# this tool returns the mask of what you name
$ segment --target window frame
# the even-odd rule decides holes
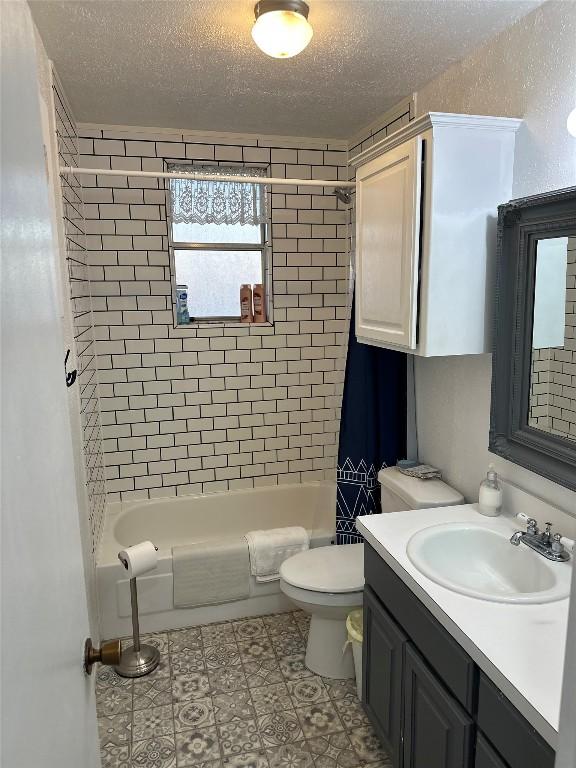
[[[268,211],[266,223],[260,225],[261,238],[260,243],[212,243],[188,241],[173,241],[170,179],[165,179],[168,243],[170,262],[171,294],[174,328],[181,329],[219,325],[247,327],[247,325],[272,326],[273,304],[271,286],[272,259],[271,228],[271,215],[272,195],[267,192]],[[265,288],[267,312],[267,320],[263,323],[254,323],[248,324],[240,322],[240,312],[235,316],[208,316],[191,319],[189,324],[179,324],[177,317],[177,280],[175,258],[175,251],[187,251],[260,251],[262,268],[262,282]],[[212,169],[216,170],[221,166],[213,164],[201,165],[190,163],[190,171],[210,173]],[[261,170],[265,168],[269,176],[270,165],[237,164],[239,168]],[[166,170],[170,171],[176,166],[180,167],[186,163],[166,163]],[[226,167],[234,166],[234,163],[225,163]]]

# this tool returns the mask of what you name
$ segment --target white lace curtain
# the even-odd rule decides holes
[[[210,181],[187,179],[170,179],[170,187],[172,218],[175,223],[258,225],[266,223],[266,185],[247,182],[226,181],[227,176],[267,176],[266,170],[261,168],[233,167],[219,167],[176,165],[171,165],[169,171],[189,173],[203,172],[209,174],[222,176],[222,180]]]

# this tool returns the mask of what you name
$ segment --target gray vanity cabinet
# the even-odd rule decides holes
[[[369,544],[365,544],[364,641],[363,664],[363,701],[367,713],[395,768],[554,768],[554,752],[513,705],[479,668],[459,644],[435,618],[416,596]]]
[[[492,747],[483,734],[479,732],[477,738],[475,763],[474,764],[474,768],[508,768],[507,764],[502,759]]]
[[[416,649],[396,622],[385,609],[371,588],[367,586],[364,596],[363,702],[373,725],[383,745],[390,755],[394,766],[408,768],[471,768],[472,741],[474,729],[473,721],[462,707],[430,670]]]
[[[400,765],[402,747],[401,736],[402,714],[403,659],[406,636],[383,608],[373,592],[367,588],[364,597],[364,606],[365,628],[364,639],[363,702],[380,740],[392,758],[395,765]],[[366,664],[367,659],[372,659],[372,663]]]
[[[408,643],[405,649],[404,684],[404,705],[403,764],[404,768],[464,768],[471,766],[474,726],[472,719],[444,687],[430,670],[415,649]]]
[[[489,740],[503,760],[506,766],[528,768],[553,768],[555,759],[554,750],[543,741],[521,714],[483,672],[479,676],[477,715],[477,726]]]

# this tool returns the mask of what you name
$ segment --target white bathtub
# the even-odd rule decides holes
[[[250,576],[250,598],[215,606],[192,608],[175,608],[173,604],[172,547],[227,536],[242,535],[251,530],[297,525],[301,525],[309,531],[312,547],[329,544],[335,532],[336,493],[334,484],[309,483],[298,485],[274,486],[198,496],[186,496],[143,502],[115,503],[108,506],[103,534],[97,558],[97,582],[102,638],[125,636],[131,634],[129,582],[117,556],[121,549],[144,540],[151,540],[159,549],[158,569],[138,579],[138,586],[141,630],[147,633],[215,621],[269,613],[290,608],[290,604],[280,591],[278,581],[262,584]]]

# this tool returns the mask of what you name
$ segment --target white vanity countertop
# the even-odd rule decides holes
[[[530,605],[490,602],[459,594],[437,584],[426,577],[408,559],[405,546],[413,534],[429,526],[455,522],[483,522],[510,533],[525,527],[521,522],[509,517],[487,518],[476,512],[476,505],[468,505],[380,514],[357,518],[356,525],[367,541],[455,639],[552,747],[556,749],[567,626],[569,599],[543,604]]]

